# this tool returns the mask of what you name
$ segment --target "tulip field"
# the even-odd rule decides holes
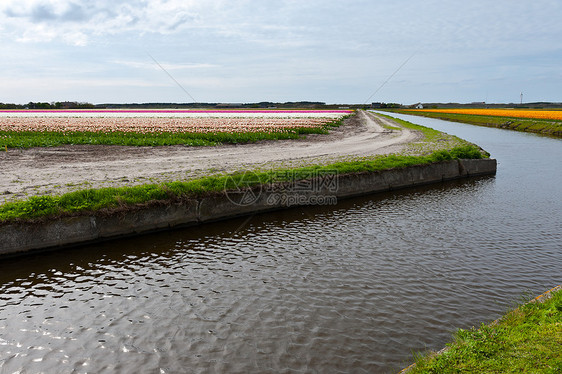
[[[542,119],[547,120],[562,121],[562,111],[544,110],[524,110],[516,109],[518,110],[510,109],[427,109],[417,110],[411,110],[414,111],[418,111],[438,113],[466,114],[473,115],[508,117],[519,118]]]
[[[536,110],[514,109],[459,109],[418,109],[396,110],[401,113],[428,117],[489,127],[493,127],[512,130],[537,133],[554,137],[562,137],[562,110]]]
[[[22,110],[20,111],[0,111],[0,146],[24,148],[42,146],[55,146],[65,144],[99,144],[148,146],[181,144],[194,146],[252,142],[268,139],[294,139],[306,134],[326,133],[330,127],[338,126],[344,117],[352,113],[348,110],[329,111],[235,110],[190,111],[174,110],[122,110],[48,111]]]

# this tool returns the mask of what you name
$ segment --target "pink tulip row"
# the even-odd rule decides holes
[[[126,118],[114,117],[22,117],[4,118],[0,117],[0,131],[31,132],[99,132],[103,133],[116,132],[143,133],[179,133],[186,132],[193,133],[242,132],[284,132],[292,129],[305,128],[320,128],[332,120],[325,118],[206,118],[202,117],[192,118],[133,117]]]
[[[252,113],[275,114],[291,114],[298,113],[321,114],[345,114],[350,113],[353,111],[340,109],[336,110],[283,110],[259,109],[255,110],[241,109],[229,109],[231,110],[221,109],[206,110],[196,109],[192,110],[170,109],[163,109],[159,110],[155,109],[105,109],[83,110],[79,109],[73,110],[52,110],[30,109],[24,110],[2,110],[0,112],[13,113],[43,113],[47,114],[66,113],[151,113],[155,114],[164,113],[200,113],[204,114],[213,113],[224,113],[239,114]]]

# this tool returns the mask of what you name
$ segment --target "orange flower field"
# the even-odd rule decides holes
[[[542,110],[530,110],[508,109],[411,109],[407,111],[429,112],[442,113],[462,114],[477,115],[492,116],[507,117],[520,118],[543,119],[549,120],[562,121],[562,111]]]

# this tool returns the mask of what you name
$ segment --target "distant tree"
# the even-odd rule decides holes
[[[0,103],[0,109],[9,110],[17,109],[21,109],[25,106],[11,103]]]

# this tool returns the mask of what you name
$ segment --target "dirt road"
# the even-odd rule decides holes
[[[45,194],[58,194],[77,189],[127,185],[174,180],[184,180],[213,173],[259,168],[263,169],[304,165],[314,163],[324,163],[350,156],[364,156],[397,152],[407,144],[422,137],[420,133],[408,129],[390,130],[383,128],[382,122],[398,128],[395,122],[371,113],[360,111],[357,116],[347,120],[346,124],[326,135],[310,135],[305,139],[297,140],[267,141],[251,144],[210,147],[194,147],[176,146],[154,147],[94,146],[83,145],[48,148],[38,148],[0,152],[0,203],[32,195]]]

